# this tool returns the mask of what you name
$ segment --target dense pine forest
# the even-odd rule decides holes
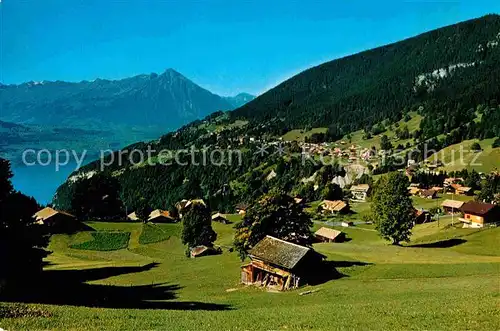
[[[307,70],[277,86],[246,105],[232,112],[233,118],[244,118],[256,123],[278,122],[277,128],[284,130],[309,127],[330,127],[337,137],[366,127],[370,127],[385,120],[395,121],[411,110],[418,110],[428,117],[428,121],[438,125],[423,128],[424,133],[430,136],[451,130],[470,121],[475,107],[479,104],[490,101],[495,104],[500,94],[499,73],[500,47],[500,17],[495,14],[478,19],[469,21],[433,31],[399,42],[329,62]],[[492,121],[486,121],[488,135],[498,134],[498,120],[495,127],[491,127]],[[439,69],[441,76],[432,74]]]

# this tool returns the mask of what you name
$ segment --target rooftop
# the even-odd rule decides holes
[[[498,208],[498,206],[493,204],[478,202],[474,201],[470,201],[466,203],[461,208],[462,212],[475,215],[485,215],[487,214],[495,208]]]
[[[267,236],[259,242],[250,252],[250,256],[257,258],[269,263],[288,269],[293,269],[304,257],[311,249],[307,247],[294,244],[271,236]]]
[[[441,205],[443,207],[459,209],[464,205],[464,203],[463,201],[451,200],[448,199],[448,200],[443,201]]]
[[[323,227],[320,228],[320,229],[315,232],[315,235],[319,236],[333,240],[339,235],[343,232],[334,229]]]
[[[47,219],[57,214],[62,214],[70,217],[74,217],[74,216],[68,213],[62,211],[58,211],[50,207],[47,207],[43,209],[34,214],[33,217],[34,218],[38,221],[42,221]]]

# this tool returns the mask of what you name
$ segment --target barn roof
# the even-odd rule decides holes
[[[430,197],[435,196],[437,192],[436,191],[432,189],[427,189],[429,190],[423,190],[419,193],[423,196],[426,197]]]
[[[476,215],[485,215],[487,214],[495,208],[497,207],[496,205],[492,204],[473,201],[469,201],[462,206],[461,211],[465,213]]]
[[[200,204],[204,206],[206,206],[206,204],[203,199],[191,199],[193,200],[189,200],[184,206],[184,208],[186,208],[190,206],[191,205]]]
[[[408,190],[411,195],[415,195],[419,193],[421,190],[420,188],[416,187],[411,187],[411,185],[408,189]]]
[[[173,219],[170,215],[169,211],[159,210],[161,209],[156,209],[151,212],[149,216],[149,220],[152,220],[160,217],[164,217],[168,218]]]
[[[307,247],[294,244],[271,236],[267,236],[259,242],[250,252],[250,256],[287,269],[293,269],[304,257],[311,249]]]
[[[68,213],[62,211],[58,211],[50,207],[47,207],[43,209],[34,214],[33,217],[34,218],[38,221],[43,221],[55,215],[60,214],[74,218],[74,216]]]
[[[333,201],[329,200],[324,200],[321,204],[321,206],[325,209],[332,211],[340,212],[348,206],[344,201],[338,200]]]
[[[367,192],[369,191],[370,187],[368,184],[358,184],[360,185],[356,185],[352,186],[350,190],[352,191]]]
[[[333,240],[343,232],[334,229],[323,227],[316,231],[314,235],[319,236]]]
[[[249,208],[249,204],[245,203],[238,203],[235,207],[236,209],[245,210]]]
[[[448,199],[444,201],[443,202],[441,205],[443,207],[459,209],[464,205],[464,203],[463,201],[451,200]]]
[[[228,220],[226,219],[228,219],[226,215],[219,212],[218,212],[214,214],[213,214],[211,218],[213,220],[214,220],[220,217],[221,218]]]

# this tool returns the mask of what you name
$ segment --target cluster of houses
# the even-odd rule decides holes
[[[446,199],[441,204],[441,208],[444,213],[452,215],[463,215],[463,217],[458,217],[459,221],[463,222],[465,227],[480,228],[492,223],[496,223],[500,221],[500,206],[483,202],[473,201],[468,202],[451,199]],[[412,184],[408,189],[409,195],[430,199],[434,199],[438,198],[438,194],[446,194],[460,196],[474,196],[474,190],[470,187],[461,184],[465,182],[463,178],[446,178],[442,187],[436,186],[425,189],[419,188],[418,184]],[[429,214],[427,211],[420,210],[417,223],[425,222],[430,216],[421,216]]]
[[[381,151],[377,152],[376,150],[367,148],[362,148],[361,146],[352,144],[352,145],[348,147],[344,147],[347,143],[343,141],[338,144],[323,143],[313,143],[299,142],[299,146],[305,151],[313,155],[318,155],[329,156],[347,160],[351,163],[362,161],[368,162],[369,161],[374,161],[376,157],[384,153]]]
[[[437,186],[432,187],[425,189],[420,188],[418,184],[411,184],[408,188],[408,192],[413,196],[418,196],[424,198],[430,199],[434,199],[438,197],[438,194],[445,193],[458,195],[465,196],[470,196],[474,195],[474,190],[470,187],[464,186],[460,183],[464,181],[459,178],[447,178],[444,183],[443,187]]]

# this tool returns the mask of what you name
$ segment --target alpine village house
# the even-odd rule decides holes
[[[251,262],[241,267],[241,280],[243,284],[262,286],[277,290],[284,290],[293,289],[307,283],[311,270],[315,270],[317,265],[326,257],[310,248],[292,243],[271,236],[267,236],[251,249],[249,255]]]

